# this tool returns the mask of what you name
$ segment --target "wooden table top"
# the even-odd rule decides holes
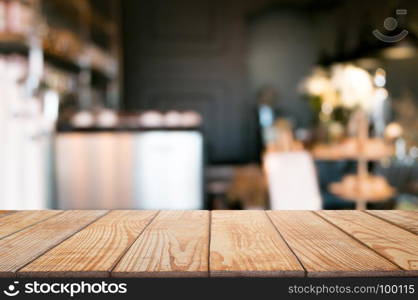
[[[418,276],[418,211],[192,211],[97,211],[0,211],[0,277],[218,277],[305,277]]]

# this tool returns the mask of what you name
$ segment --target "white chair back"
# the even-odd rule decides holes
[[[270,198],[270,205],[272,210],[321,210],[322,202],[319,190],[317,176],[312,157],[307,151],[299,151],[297,152],[287,152],[267,153],[264,158],[264,168],[266,173]]]

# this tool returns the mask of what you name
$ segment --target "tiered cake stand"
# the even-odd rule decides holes
[[[369,122],[367,116],[364,112],[359,125],[358,135],[355,139],[356,149],[356,159],[358,163],[357,174],[353,175],[348,175],[343,178],[341,182],[334,183],[330,185],[330,191],[336,195],[347,200],[356,202],[356,210],[362,210],[366,209],[367,202],[380,202],[385,201],[390,198],[395,194],[395,189],[391,187],[385,178],[373,175],[368,172],[368,161],[381,159],[390,156],[393,151],[390,146],[386,145],[383,140],[369,138],[368,129]],[[373,145],[378,145],[375,149],[373,152]]]

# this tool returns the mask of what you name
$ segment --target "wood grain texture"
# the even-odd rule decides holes
[[[323,211],[318,213],[320,215],[369,247],[392,262],[404,269],[405,275],[418,276],[418,236],[410,232],[363,212],[345,211]]]
[[[4,210],[0,210],[0,217],[4,216],[5,215],[10,214],[16,211]]]
[[[15,213],[17,211],[5,210],[0,210],[0,218],[4,217],[11,214]]]
[[[154,220],[141,235],[118,264],[112,272],[112,277],[208,277],[209,219],[209,211],[162,211]]]
[[[210,255],[210,275],[217,277],[283,277],[287,276],[292,277],[300,277],[304,276],[304,271],[297,259],[280,236],[264,211],[212,211]]]
[[[310,211],[272,211],[268,213],[277,228],[301,262],[306,270],[308,277],[339,277],[372,276],[395,276],[403,273],[399,268],[338,229]]]
[[[418,211],[321,211],[317,212],[303,211],[194,211],[104,211],[0,211],[0,277],[109,277],[202,277],[206,276],[225,277],[289,277],[306,276],[311,277],[418,276],[418,235],[416,235]]]
[[[0,277],[9,277],[14,276],[16,271],[53,247],[57,245],[76,232],[106,213],[106,211],[67,211],[58,215],[8,236],[0,240]]]
[[[59,245],[38,258],[18,272],[18,276],[26,277],[108,277],[110,271],[143,230],[150,222],[157,212],[155,211],[111,211],[110,213],[83,229]]]
[[[45,211],[21,211],[11,214],[6,214],[4,217],[0,218],[0,239],[13,233],[21,230],[35,224],[47,219],[58,214],[62,213],[62,211],[55,211],[47,210]]]
[[[371,210],[366,212],[375,216],[383,219],[407,230],[418,235],[418,211],[403,211],[375,210]]]

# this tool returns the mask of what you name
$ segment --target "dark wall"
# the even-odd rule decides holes
[[[301,80],[310,73],[321,52],[325,50],[332,56],[342,47],[349,52],[361,43],[359,31],[373,39],[371,32],[373,28],[380,28],[383,20],[393,12],[393,5],[388,5],[389,1],[373,0],[369,1],[357,0],[343,1],[317,0],[159,0],[122,0],[122,13],[125,68],[124,108],[131,111],[147,109],[167,110],[174,109],[180,110],[191,109],[198,111],[204,116],[204,126],[210,163],[234,163],[254,161],[257,157],[255,109],[257,91],[265,85],[271,85],[278,90],[280,110],[295,120],[299,126],[308,126],[311,118],[308,106],[297,89]],[[406,61],[381,62],[388,72],[388,86],[395,98],[404,90],[411,90],[418,99],[415,81],[417,59]],[[408,9],[410,26],[418,32],[417,14],[417,2],[413,0],[404,3]],[[343,37],[345,42],[339,46],[338,41]]]
[[[313,22],[307,14],[296,10],[280,10],[266,13],[254,19],[248,24],[249,38],[249,50],[248,61],[250,84],[254,95],[264,86],[272,86],[278,94],[276,106],[280,115],[285,116],[294,121],[296,126],[308,128],[311,124],[311,111],[308,103],[301,96],[299,88],[301,80],[311,72],[317,60],[319,52],[315,29]]]
[[[210,161],[216,163],[249,161],[255,156],[253,144],[254,134],[250,96],[248,92],[246,62],[245,20],[240,9],[242,1],[204,0],[161,0],[151,1],[123,0],[123,15],[125,67],[125,109],[131,110],[156,109],[166,111],[172,109],[183,110],[190,109],[198,111],[204,116],[204,125]]]
[[[310,117],[309,109],[297,91],[299,80],[308,74],[317,54],[314,38],[310,35],[312,27],[308,15],[301,15],[296,12],[310,11],[310,4],[329,3],[324,0],[251,0],[247,1],[235,0],[123,0],[124,59],[125,63],[124,103],[127,110],[155,109],[164,111],[172,109],[192,109],[200,112],[204,117],[204,129],[208,146],[210,163],[237,163],[253,161],[258,158],[256,112],[256,95],[260,88],[269,83],[279,90],[280,108],[287,116],[291,116],[301,126],[308,126]],[[278,14],[274,12],[290,9],[297,13],[291,14]]]

